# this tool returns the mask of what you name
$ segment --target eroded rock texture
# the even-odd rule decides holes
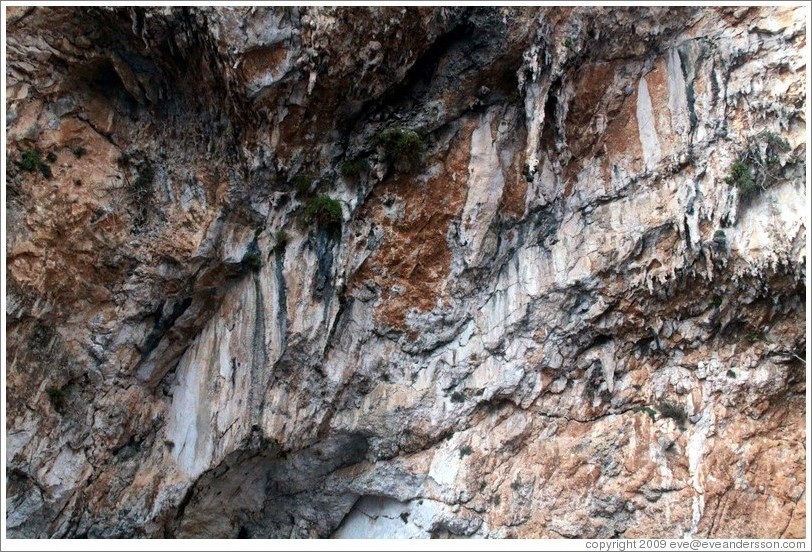
[[[805,247],[805,24],[803,8],[51,8],[14,7],[8,13],[7,193],[8,532],[16,537],[414,537],[804,537]],[[339,201],[342,221],[337,222],[307,206],[321,194]]]

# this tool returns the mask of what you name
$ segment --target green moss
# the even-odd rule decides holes
[[[318,226],[327,228],[330,227],[334,228],[341,225],[343,218],[342,209],[340,203],[336,200],[326,195],[321,195],[311,199],[306,206],[304,214],[307,221]]]
[[[728,369],[730,370],[727,370],[726,374],[728,378],[735,379],[736,377],[737,376],[735,371]]]
[[[573,51],[575,50],[575,46],[574,42],[572,38],[568,36],[565,40],[564,42],[564,46],[568,49]]]
[[[379,134],[376,140],[377,144],[384,149],[390,161],[394,161],[402,163],[413,168],[419,163],[424,146],[422,138],[415,131],[400,129],[387,129]]]
[[[369,164],[367,160],[363,158],[359,158],[354,160],[346,160],[340,165],[339,169],[342,176],[349,178],[356,178],[369,169]]]
[[[711,303],[714,307],[718,308],[722,306],[723,301],[723,297],[718,295],[717,295],[712,298]]]

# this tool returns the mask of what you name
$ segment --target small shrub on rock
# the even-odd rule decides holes
[[[383,148],[387,155],[388,159],[404,165],[410,168],[416,167],[419,162],[424,146],[422,138],[415,132],[410,130],[396,129],[387,129],[379,134],[377,138],[377,144]]]
[[[282,249],[286,246],[289,241],[289,234],[283,229],[278,229],[274,234],[275,243],[277,249]]]
[[[312,184],[314,180],[312,176],[305,174],[298,174],[293,178],[292,183],[294,188],[299,195],[308,195],[311,191]]]
[[[756,135],[749,137],[744,147],[740,152],[737,160],[730,166],[729,173],[725,180],[727,184],[739,188],[742,199],[749,199],[761,193],[774,184],[781,177],[782,165],[788,161],[787,153],[792,149],[787,139],[771,131],[764,131]]]
[[[306,206],[304,214],[307,221],[318,226],[326,228],[331,228],[340,227],[343,219],[341,204],[336,200],[326,195],[321,195],[311,199]]]
[[[42,158],[40,154],[37,150],[27,150],[21,155],[21,159],[17,164],[21,169],[27,172],[34,172],[38,170],[44,177],[49,179],[53,176],[51,168]],[[51,153],[48,157],[49,160],[56,160],[56,156]]]
[[[674,419],[680,428],[684,427],[685,423],[687,419],[687,415],[683,408],[677,405],[664,401],[659,404],[658,409],[662,417]]]
[[[29,150],[24,152],[23,151],[19,165],[22,170],[29,172],[33,172],[38,169],[43,162],[41,157],[39,153],[35,150]]]
[[[241,262],[242,265],[253,270],[259,270],[262,266],[262,262],[261,257],[258,252],[250,251],[245,254]]]
[[[751,165],[742,160],[734,162],[731,166],[729,174],[725,180],[727,184],[737,187],[744,196],[749,196],[755,193],[759,189],[753,177]]]
[[[347,178],[356,178],[368,170],[369,170],[369,164],[367,160],[363,158],[352,160],[347,160],[342,163],[339,168],[341,175]]]
[[[260,269],[263,265],[262,258],[256,239],[248,245],[248,246],[240,262],[241,267],[245,270],[256,271]]]

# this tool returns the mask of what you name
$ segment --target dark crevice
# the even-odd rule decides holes
[[[686,90],[686,96],[689,113],[690,129],[689,135],[692,135],[697,126],[698,122],[695,107],[696,102],[694,84],[695,72],[695,68],[690,67],[688,55],[683,48],[678,48],[677,52],[680,60],[680,67],[685,80]]]
[[[105,60],[80,72],[75,77],[86,83],[89,88],[102,96],[118,107],[132,119],[135,119],[139,106],[137,99],[127,90],[120,76],[110,61]]]
[[[689,251],[693,249],[691,241],[691,233],[689,225],[688,217],[687,215],[683,217],[684,238],[686,246]]]
[[[412,65],[407,71],[403,79],[397,81],[377,99],[371,100],[353,121],[366,121],[375,113],[381,111],[386,107],[401,103],[406,98],[416,99],[424,92],[431,82],[442,56],[450,50],[455,44],[464,43],[472,38],[474,29],[467,25],[458,23],[437,39],[432,44]]]
[[[333,277],[332,273],[333,263],[333,234],[330,230],[323,228],[318,228],[315,239],[315,251],[318,263],[314,285],[314,298],[318,300],[326,299],[325,304],[325,310],[329,309],[329,304],[332,297],[333,287]]]
[[[363,495],[358,495],[355,500],[349,509],[345,513],[338,525],[334,528],[333,533],[334,534],[338,533],[342,528],[345,524],[350,516],[356,509],[359,503],[364,497]]]
[[[173,326],[175,322],[189,307],[192,303],[192,298],[188,297],[174,304],[170,312],[166,313],[165,303],[162,301],[154,315],[154,320],[153,327],[141,347],[142,360],[146,358],[158,345],[169,329]]]
[[[265,391],[270,375],[265,372],[266,357],[265,336],[266,330],[265,326],[264,297],[258,275],[255,273],[253,277],[255,289],[256,305],[256,317],[252,347],[251,384],[248,399],[250,407],[250,415],[260,415],[261,406],[264,400]]]
[[[286,282],[284,276],[284,272],[285,252],[284,247],[277,247],[275,254],[275,275],[277,286],[277,298],[278,302],[277,309],[277,325],[280,337],[280,357],[287,348],[287,295]]]

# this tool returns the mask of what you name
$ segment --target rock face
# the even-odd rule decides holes
[[[806,66],[805,10],[801,7],[701,8],[54,8],[8,7],[7,202],[7,527],[12,537],[803,537],[805,516]]]

